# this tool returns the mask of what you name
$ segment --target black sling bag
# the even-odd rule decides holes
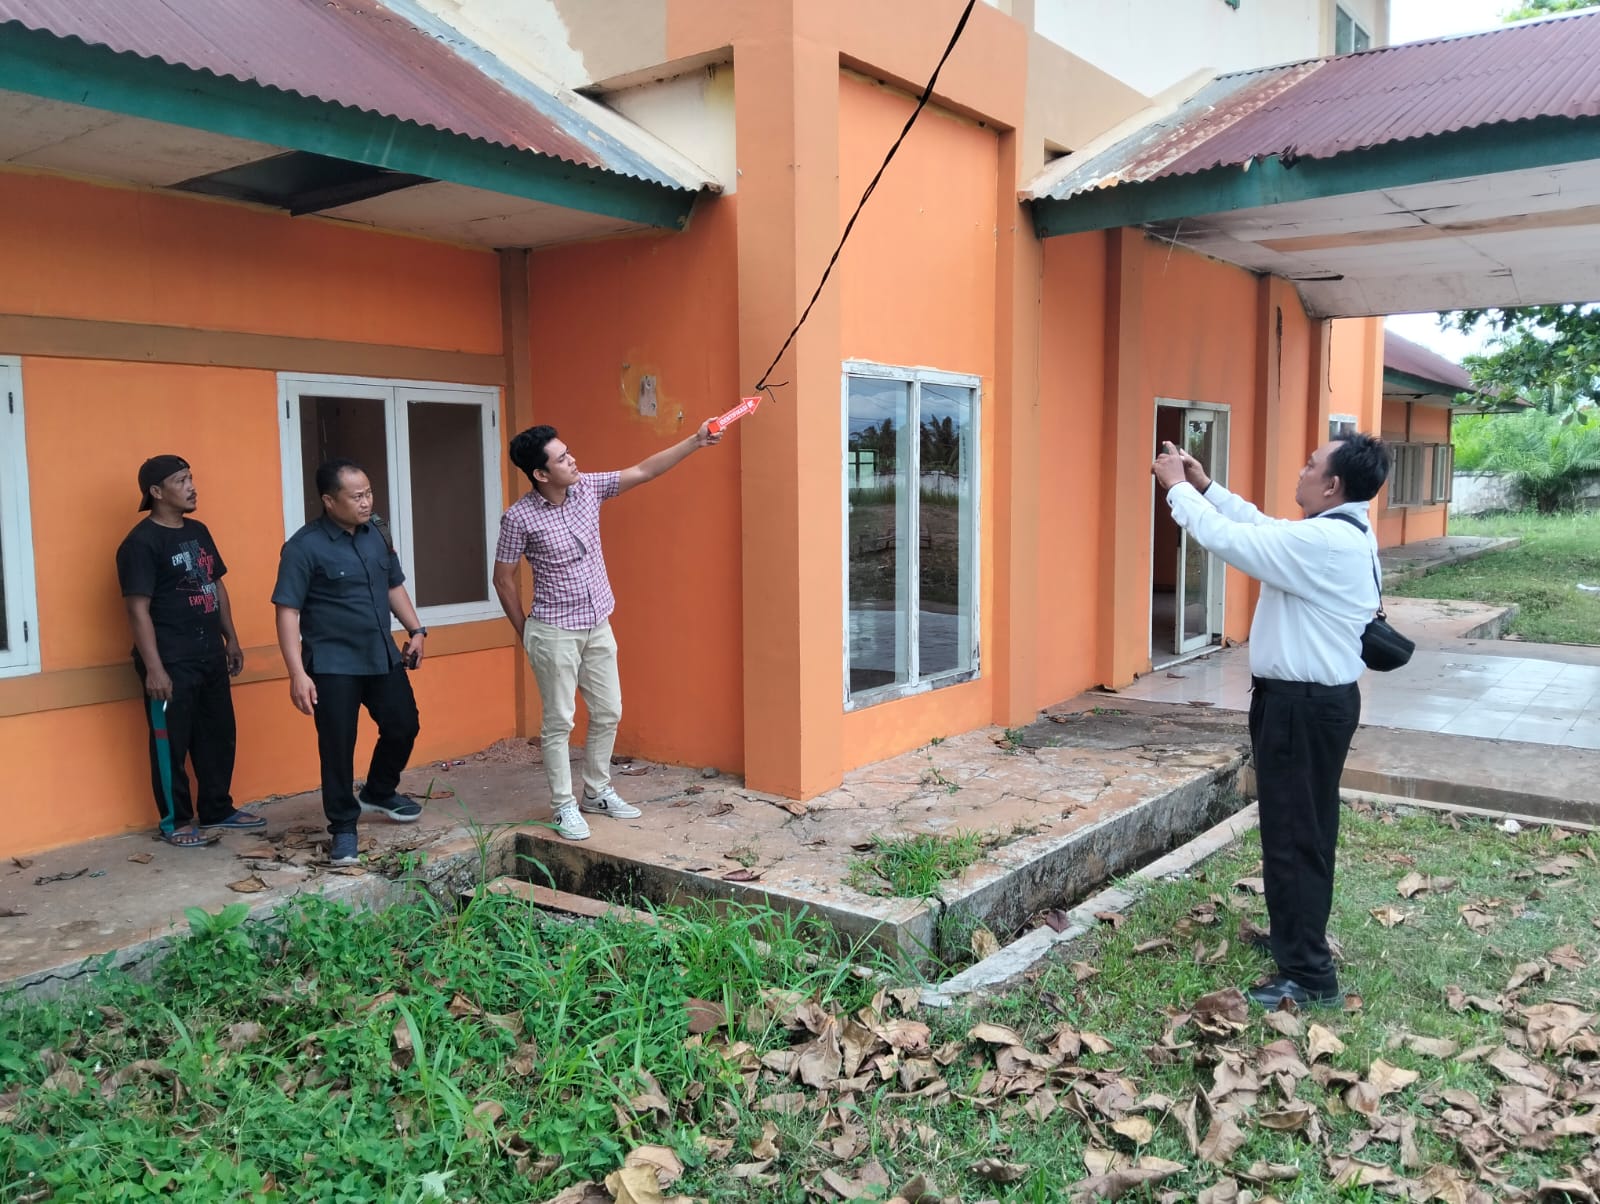
[[[1361,659],[1366,666],[1374,671],[1388,672],[1408,664],[1415,649],[1415,643],[1393,628],[1388,622],[1382,606],[1381,577],[1375,560],[1373,568],[1375,581],[1379,594],[1379,608],[1375,616],[1367,625],[1361,636]],[[1344,513],[1325,513],[1316,517],[1339,520],[1350,524],[1365,534],[1369,528],[1352,515]]]

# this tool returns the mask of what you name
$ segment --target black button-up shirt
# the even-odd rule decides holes
[[[307,672],[358,675],[386,675],[401,659],[391,634],[389,590],[404,583],[405,575],[385,536],[369,522],[349,533],[326,515],[302,527],[283,546],[272,602],[300,611],[303,658]]]

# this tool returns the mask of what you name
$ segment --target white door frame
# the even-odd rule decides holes
[[[1226,566],[1216,554],[1207,553],[1211,562],[1206,601],[1207,633],[1185,641],[1183,631],[1188,533],[1180,527],[1177,554],[1177,568],[1172,646],[1175,659],[1190,657],[1219,645],[1223,635],[1226,610]],[[1184,422],[1192,416],[1202,416],[1213,424],[1214,463],[1205,466],[1213,480],[1226,487],[1231,436],[1231,407],[1227,404],[1202,402],[1158,396],[1155,400],[1157,420],[1162,407],[1178,410]],[[1153,613],[1155,552],[1152,540],[1150,586]],[[1150,658],[1155,661],[1153,623],[1152,623]],[[1152,511],[1157,500],[1154,496],[1155,485],[1152,480]]]

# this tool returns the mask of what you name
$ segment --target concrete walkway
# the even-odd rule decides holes
[[[1385,587],[1407,579],[1417,577],[1452,564],[1473,560],[1493,552],[1501,551],[1518,546],[1521,541],[1519,537],[1492,537],[1446,536],[1382,549],[1379,555]]]
[[[1389,674],[1368,673],[1362,678],[1363,724],[1409,730],[1600,750],[1600,649],[1470,637],[1495,628],[1505,609],[1422,599],[1393,599],[1388,608],[1392,624],[1418,642],[1417,650],[1409,666]],[[1225,709],[1249,710],[1249,646],[1237,646],[1153,672],[1117,693],[1123,697],[1159,702],[1203,703]]]

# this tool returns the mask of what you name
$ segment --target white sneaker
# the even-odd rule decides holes
[[[587,812],[606,815],[619,819],[629,819],[641,817],[642,812],[621,798],[612,786],[607,785],[598,795],[590,794],[586,789],[581,804],[581,809]]]
[[[580,812],[577,802],[568,802],[555,810],[555,818],[559,834],[569,840],[577,841],[588,839],[590,835],[590,828]]]

